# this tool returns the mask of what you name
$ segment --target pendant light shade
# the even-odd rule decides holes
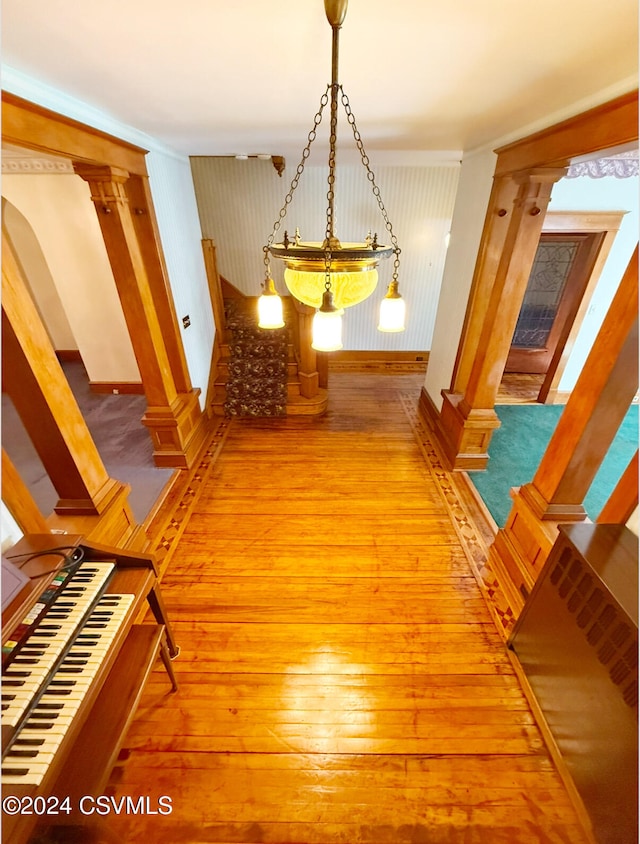
[[[258,327],[265,329],[276,329],[284,326],[282,300],[276,291],[273,279],[269,278],[265,280],[263,292],[258,301]]]
[[[398,292],[398,285],[396,281],[392,281],[389,287],[387,294],[380,304],[380,314],[378,330],[389,333],[405,331],[405,302]]]
[[[359,303],[371,295],[377,286],[378,278],[378,271],[372,268],[361,271],[346,272],[339,272],[331,271],[330,276],[334,304],[337,309],[349,307]],[[320,272],[307,271],[287,268],[284,273],[284,281],[290,292],[302,303],[315,308],[320,307],[324,291],[325,275],[324,267]]]
[[[266,278],[270,279],[270,256],[282,260],[285,266],[284,278],[287,288],[297,300],[310,307],[319,309],[314,325],[313,349],[324,351],[336,350],[342,347],[339,312],[363,301],[374,292],[378,280],[378,265],[382,259],[394,256],[393,281],[396,302],[385,306],[384,311],[391,309],[395,316],[381,318],[379,328],[383,331],[401,331],[404,327],[404,305],[397,292],[400,247],[384,204],[347,96],[338,80],[339,48],[339,34],[346,15],[348,0],[324,0],[325,12],[332,29],[331,81],[321,99],[307,143],[276,222],[263,250]],[[378,235],[369,231],[363,242],[342,244],[335,233],[336,173],[336,151],[339,104],[344,108],[360,157],[390,240],[387,245],[378,242]],[[328,180],[325,238],[323,242],[302,242],[298,227],[292,240],[284,230],[282,242],[275,241],[301,177],[326,106],[330,109]],[[332,307],[324,307],[327,292],[333,294]]]
[[[325,290],[321,307],[314,316],[312,327],[312,348],[317,351],[326,352],[336,351],[343,348],[342,339],[342,318],[341,313],[333,304],[331,290]]]

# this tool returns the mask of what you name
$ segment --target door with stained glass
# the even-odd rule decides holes
[[[585,290],[593,264],[589,257],[594,255],[594,239],[600,235],[589,233],[542,233],[515,330],[505,370],[509,372],[536,373],[547,373],[557,348],[567,336]]]

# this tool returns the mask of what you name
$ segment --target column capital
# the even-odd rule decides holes
[[[538,167],[517,171],[510,175],[516,183],[521,184],[528,181],[542,183],[554,183],[565,177],[568,170],[568,166],[564,167],[552,166],[554,167]]]
[[[74,172],[88,183],[91,191],[91,199],[95,204],[97,210],[101,210],[105,213],[110,213],[112,205],[129,206],[129,200],[126,193],[125,185],[129,178],[129,172],[121,168],[109,166],[97,166],[74,162]]]
[[[95,181],[104,181],[125,182],[130,178],[130,173],[125,169],[109,165],[95,165],[82,162],[74,161],[73,166],[75,173],[88,182]]]
[[[526,204],[531,203],[532,207],[528,209],[528,214],[533,217],[540,215],[543,221],[550,198],[553,185],[566,175],[567,168],[536,168],[513,174],[514,183],[518,185],[518,191],[514,201],[514,210],[519,209],[523,215],[527,214]]]

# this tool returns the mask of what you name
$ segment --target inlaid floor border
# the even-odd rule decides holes
[[[176,485],[165,502],[156,520],[157,527],[152,531],[150,552],[154,554],[161,579],[169,564],[204,485],[216,463],[234,420],[226,417],[215,417],[215,426],[196,464],[185,472],[186,476],[182,482]]]
[[[497,628],[506,641],[511,633],[516,617],[508,599],[490,562],[488,547],[481,534],[476,527],[472,516],[465,506],[458,489],[455,474],[445,469],[442,458],[429,428],[419,413],[417,400],[414,393],[398,391],[399,398],[413,431],[429,472],[434,480],[452,521],[455,530]]]

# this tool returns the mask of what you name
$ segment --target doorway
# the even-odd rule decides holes
[[[537,401],[543,403],[563,402],[567,397],[560,394],[559,387],[564,369],[604,264],[625,212],[548,212],[537,249],[504,371],[507,375],[513,373],[530,377],[538,392]]]
[[[542,233],[531,271],[504,371],[546,375],[561,338],[567,336],[570,322],[575,315],[585,291],[603,235],[594,233],[558,234]]]

